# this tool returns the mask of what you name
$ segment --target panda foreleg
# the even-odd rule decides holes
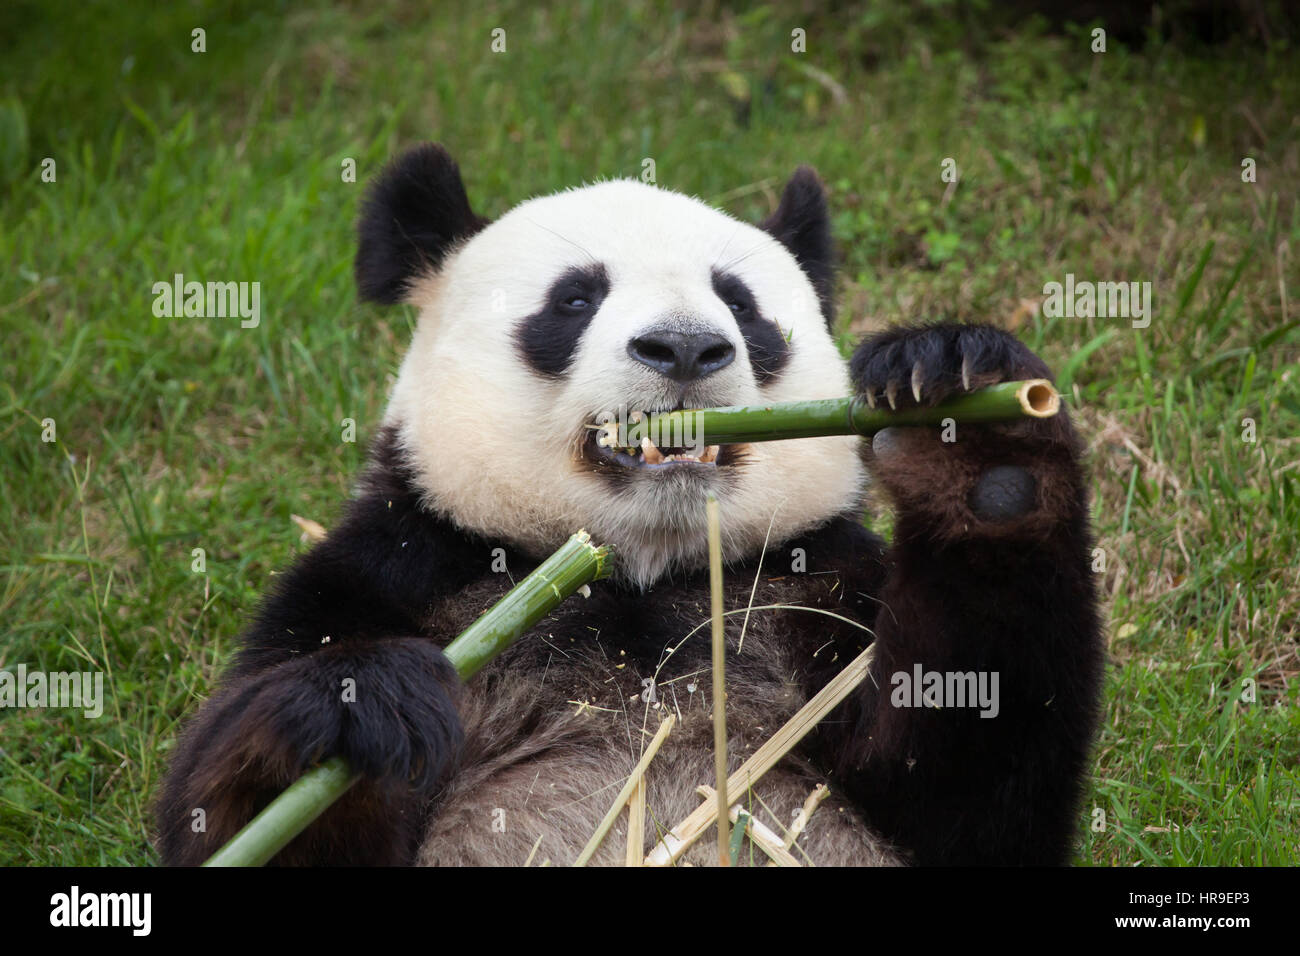
[[[993,426],[956,426],[955,435],[939,429],[891,429],[877,436],[868,464],[896,507],[895,531],[875,626],[877,651],[872,676],[850,705],[854,730],[837,755],[838,775],[871,824],[922,863],[1060,864],[1069,860],[1074,813],[1095,725],[1102,663],[1079,442],[1064,414],[1054,419]],[[947,325],[889,332],[865,342],[852,362],[857,386],[886,401],[930,403],[962,389],[1015,378],[1047,376],[1047,367],[1012,337],[992,328]]]
[[[195,866],[219,848],[266,804],[314,763],[341,754],[363,778],[271,862],[282,864],[322,863],[364,865],[408,863],[413,858],[425,819],[424,808],[453,765],[463,737],[454,701],[459,682],[449,661],[430,640],[418,638],[366,638],[353,643],[336,638],[330,646],[250,673],[234,672],[204,708],[180,740],[158,805],[159,849],[166,864]]]

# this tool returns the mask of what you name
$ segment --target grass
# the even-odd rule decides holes
[[[1300,352],[1296,194],[1300,66],[1286,49],[1185,52],[1157,43],[1093,55],[1083,26],[1052,37],[1030,21],[1009,32],[978,22],[926,28],[890,11],[789,16],[767,5],[701,19],[668,5],[571,3],[561,11],[508,2],[461,14],[401,1],[313,6],[191,3],[134,15],[105,4],[19,2],[0,11],[0,55],[9,67],[0,94],[0,366],[0,668],[103,669],[109,700],[99,721],[65,710],[0,710],[0,864],[152,864],[148,808],[179,721],[206,695],[269,577],[304,549],[290,512],[333,523],[377,424],[413,315],[358,306],[351,286],[352,224],[361,185],[399,145],[431,137],[449,145],[482,212],[495,216],[526,196],[601,177],[638,176],[650,156],[659,181],[755,220],[771,208],[783,178],[801,161],[815,165],[829,184],[844,264],[840,303],[845,346],[865,328],[943,315],[1012,327],[1059,371],[1089,444],[1111,642],[1104,725],[1079,834],[1079,864],[1279,864],[1300,862]],[[1042,286],[1070,272],[1080,279],[1151,281],[1156,308],[1149,329],[1110,319],[1043,318]],[[174,275],[262,283],[262,325],[154,317],[151,285]],[[939,177],[944,158],[955,158],[961,182],[950,191]],[[790,53],[792,27],[807,29],[807,54]],[[207,53],[190,52],[193,27],[205,27]],[[490,52],[492,28],[506,28],[506,53]],[[1257,182],[1241,182],[1242,158],[1256,159]],[[57,182],[40,181],[43,158],[56,159]],[[42,442],[42,420],[54,419],[58,442]],[[347,418],[356,420],[356,442],[339,440]],[[350,157],[358,183],[339,175]]]

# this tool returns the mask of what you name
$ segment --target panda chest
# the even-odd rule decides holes
[[[687,605],[628,623],[599,613],[556,616],[519,642],[466,687],[460,710],[467,741],[462,766],[435,810],[422,858],[423,863],[520,865],[532,856],[534,862],[572,863],[591,835],[665,719],[675,722],[646,771],[647,852],[662,833],[679,823],[703,802],[699,787],[715,784],[711,655],[707,611]],[[739,631],[730,635],[726,703],[729,771],[734,771],[796,712],[806,698],[761,624],[746,632],[745,645],[736,653]],[[787,761],[772,769],[754,793],[790,814],[805,800],[821,778],[801,764]],[[609,846],[602,846],[595,862],[622,862],[626,849],[627,817],[624,813]]]

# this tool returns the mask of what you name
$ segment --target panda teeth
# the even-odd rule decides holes
[[[707,446],[698,454],[677,453],[666,455],[657,447],[649,437],[643,437],[641,441],[641,459],[644,464],[655,465],[677,462],[710,463],[715,461],[720,451],[720,445]]]

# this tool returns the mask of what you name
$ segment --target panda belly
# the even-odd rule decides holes
[[[627,724],[640,734],[642,713],[628,715],[586,712],[535,725],[533,735],[477,764],[464,767],[435,810],[417,860],[420,865],[474,865],[503,866],[572,864],[597,827],[635,764]],[[648,768],[644,853],[703,802],[695,787],[714,782],[711,718],[701,707],[685,713]],[[901,865],[890,846],[865,826],[856,812],[832,793],[810,817],[793,855],[805,865]],[[821,778],[796,758],[788,757],[758,780],[751,794],[731,796],[781,837]],[[627,852],[628,813],[623,810],[591,860],[594,865],[624,865]],[[766,736],[780,727],[779,720],[757,735],[741,731],[729,742],[729,769],[734,772]],[[690,865],[712,865],[717,863],[716,831],[711,827],[681,858]],[[741,864],[765,864],[768,858],[747,842],[741,852]],[[489,726],[466,726],[470,749],[484,743]],[[660,718],[652,713],[646,723],[646,740]]]

